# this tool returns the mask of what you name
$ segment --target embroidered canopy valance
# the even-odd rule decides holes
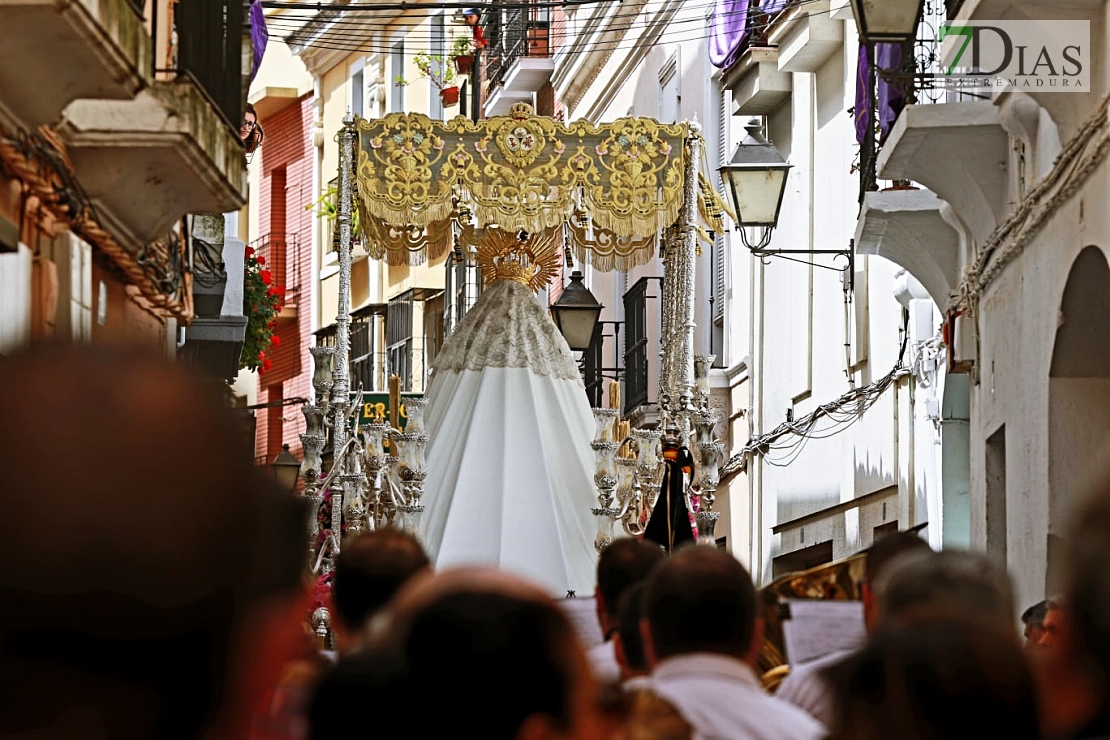
[[[688,139],[697,135],[688,124],[664,124],[649,118],[631,117],[600,125],[583,121],[566,123],[535,115],[530,105],[516,104],[508,114],[474,122],[461,116],[443,123],[417,113],[393,113],[379,119],[358,121],[357,199],[361,226],[371,255],[393,264],[415,264],[441,256],[451,247],[452,235],[463,240],[489,227],[533,233],[562,229],[568,246],[601,270],[628,269],[648,262],[654,256],[657,235],[678,220],[684,203],[684,169]],[[706,197],[714,203],[708,210],[719,215],[717,194],[702,191],[703,219]]]

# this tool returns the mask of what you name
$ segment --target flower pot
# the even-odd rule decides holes
[[[473,63],[473,55],[461,55],[454,57],[454,63],[459,74],[464,75],[470,75]]]
[[[445,107],[449,107],[458,104],[459,98],[459,88],[456,86],[444,87],[440,92],[442,102]]]

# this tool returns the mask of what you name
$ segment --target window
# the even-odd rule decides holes
[[[387,309],[386,332],[386,341],[388,348],[388,372],[399,376],[401,380],[401,391],[412,391],[413,359],[413,317],[414,313],[413,292],[410,290],[389,301]]]
[[[624,294],[625,330],[625,354],[624,359],[625,381],[625,398],[624,411],[627,413],[648,402],[648,364],[649,348],[647,318],[648,279],[640,279]]]
[[[435,297],[428,299],[424,305],[425,362],[426,367],[430,367],[434,362],[445,340],[444,327],[445,295],[441,293]]]
[[[431,18],[431,40],[430,47],[432,56],[437,56],[445,60],[447,56],[444,14],[440,13]],[[429,102],[429,117],[434,120],[442,120],[444,116],[444,107],[440,92],[434,85],[429,84],[430,97]],[[440,64],[451,63],[445,61]]]
[[[324,254],[338,253],[338,244],[339,234],[337,226],[336,214],[338,205],[338,176],[329,182],[326,193],[330,193],[320,209],[320,213],[324,214],[322,224]]]
[[[75,236],[68,233],[70,274],[68,287],[70,299],[69,313],[71,333],[71,337],[74,342],[86,342],[91,340],[93,308],[93,294],[91,268],[92,264],[92,253],[90,244]],[[106,301],[106,296],[102,296],[102,300]]]
[[[390,81],[391,87],[390,112],[400,112],[404,110],[405,100],[404,94],[405,90],[404,84],[405,78],[405,51],[404,40],[392,44],[390,55]]]
[[[361,385],[364,392],[375,390],[374,379],[374,337],[372,316],[368,319],[356,320],[352,322],[350,332],[350,374],[351,389],[355,390]]]
[[[661,123],[677,123],[679,115],[679,79],[677,73],[677,52],[668,61],[663,67],[659,74],[660,105],[659,110]]]
[[[351,88],[350,94],[351,104],[351,110],[354,115],[361,118],[365,117],[364,94],[364,73],[363,68],[359,67],[351,76],[350,82]]]

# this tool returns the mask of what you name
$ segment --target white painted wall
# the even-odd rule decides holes
[[[856,290],[847,306],[840,272],[778,259],[763,264],[748,253],[735,233],[728,234],[726,313],[718,383],[726,399],[730,449],[737,452],[751,435],[768,431],[784,421],[789,409],[797,419],[850,390],[844,332],[850,337],[851,380],[860,387],[892,370],[902,342],[902,307],[892,293],[899,268],[878,257],[860,259],[856,266]],[[942,513],[939,467],[940,424],[930,420],[925,398],[939,398],[944,375],[932,363],[928,379],[906,377],[887,391],[854,427],[830,439],[809,441],[784,468],[756,457],[748,475],[739,476],[717,496],[724,516],[718,531],[759,580],[770,578],[774,557],[832,538],[835,557],[847,556],[871,544],[874,527],[897,519],[902,529],[933,518],[930,535],[939,545]],[[845,23],[845,45],[813,73],[793,73],[793,97],[767,118],[768,136],[793,165],[773,248],[846,249],[856,227],[858,176],[851,171],[856,149],[853,122],[847,111],[854,103],[856,39],[851,17]],[[631,114],[661,117],[670,109],[660,79],[673,59],[676,67],[680,117],[702,122],[712,170],[717,167],[720,83],[707,61],[704,37],[704,4],[682,2],[666,31],[652,43],[643,30],[668,3],[649,3],[612,54],[599,62],[597,74],[578,97],[582,79],[559,73],[572,59],[556,60],[556,89],[569,92],[568,119],[608,120]],[[663,274],[657,262],[622,278],[587,271],[588,285],[607,308],[602,319],[616,319],[621,291],[643,274]],[[695,351],[709,351],[712,278],[708,248],[698,260]],[[773,534],[778,526],[878,491],[863,506]],[[606,24],[590,25],[603,11],[578,9],[576,24],[601,39]],[[734,116],[727,132],[726,152],[730,154],[748,116]],[[937,329],[941,319],[930,302],[921,326]],[[933,335],[912,338],[905,356],[909,364],[918,345]],[[827,256],[815,260],[824,266],[844,266]],[[939,415],[939,400],[931,407]]]

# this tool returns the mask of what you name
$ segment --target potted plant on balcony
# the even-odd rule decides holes
[[[459,95],[459,88],[453,84],[456,78],[455,68],[442,55],[433,55],[422,52],[415,56],[414,63],[420,72],[421,76],[426,77],[438,89],[444,106],[449,107],[458,103]]]
[[[337,251],[339,233],[337,228],[338,210],[338,190],[336,184],[330,184],[318,200],[305,206],[305,210],[311,211],[318,217],[323,218],[328,225],[333,244],[328,251]],[[353,209],[351,221],[352,239],[352,246],[357,247],[362,247],[362,234],[360,225],[359,208]]]
[[[453,45],[451,54],[457,71],[459,75],[470,75],[473,66],[474,56],[474,44],[472,39],[466,36],[461,35],[456,37]]]

